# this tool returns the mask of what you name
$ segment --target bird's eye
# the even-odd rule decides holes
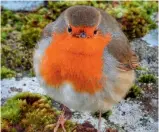
[[[69,25],[68,30],[68,32],[71,33],[72,31],[72,29]]]
[[[94,35],[96,35],[98,31],[99,30],[95,30],[94,33]]]

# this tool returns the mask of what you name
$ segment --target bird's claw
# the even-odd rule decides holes
[[[66,130],[64,126],[64,125],[66,121],[65,117],[64,116],[64,111],[60,116],[56,124],[56,127],[54,128],[54,132],[58,132],[57,131],[60,126],[60,124],[63,130],[63,132],[66,132]]]

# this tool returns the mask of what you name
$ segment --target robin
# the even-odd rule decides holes
[[[135,79],[135,75],[134,70],[138,65],[138,59],[134,52],[131,50],[129,42],[127,38],[122,31],[116,20],[111,16],[105,12],[99,9],[89,6],[74,6],[67,9],[58,17],[56,21],[49,24],[44,28],[43,34],[41,39],[38,43],[38,46],[35,51],[34,58],[34,67],[36,75],[39,80],[41,85],[43,86],[50,97],[59,102],[63,104],[69,108],[80,111],[88,111],[93,112],[98,111],[100,112],[99,116],[98,131],[100,131],[101,113],[111,109],[113,105],[119,102],[126,94],[132,85]],[[60,117],[54,130],[56,132],[61,124],[63,131],[66,131],[64,127],[65,119],[63,113]]]

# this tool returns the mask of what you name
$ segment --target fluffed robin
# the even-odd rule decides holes
[[[49,96],[55,100],[63,104],[69,108],[80,111],[89,111],[91,112],[100,111],[100,114],[98,127],[98,131],[100,131],[100,126],[101,112],[111,109],[113,105],[119,102],[126,94],[130,88],[133,84],[135,77],[134,68],[138,66],[138,61],[137,57],[130,47],[129,41],[120,28],[116,20],[111,16],[105,12],[99,9],[89,6],[74,6],[67,9],[58,17],[56,21],[49,24],[45,27],[41,40],[38,42],[38,46],[35,51],[34,58],[34,67],[36,74],[37,78],[39,79],[40,83],[45,89]],[[64,124],[65,120],[62,113],[56,126],[54,130],[56,132],[60,124],[65,132]]]

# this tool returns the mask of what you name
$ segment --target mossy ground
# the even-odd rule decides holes
[[[152,2],[134,1],[122,1],[124,2],[119,2],[119,6],[116,6],[115,4],[115,8],[109,8],[107,9],[108,13],[109,13],[115,17],[121,25],[122,29],[126,35],[129,39],[130,40],[134,39],[135,38],[143,37],[149,30],[157,27],[157,26],[151,18],[150,16],[155,12],[157,12],[157,2]]]
[[[139,1],[131,2],[115,2],[97,1],[77,2],[48,2],[47,7],[39,7],[36,11],[32,12],[15,12],[11,11],[1,8],[2,13],[1,16],[1,42],[2,46],[1,51],[1,62],[2,66],[1,71],[1,78],[7,78],[14,77],[18,73],[22,73],[27,72],[29,76],[34,76],[33,67],[33,60],[32,62],[34,48],[39,39],[40,39],[43,28],[49,23],[55,20],[60,14],[63,11],[67,8],[74,5],[90,5],[95,7],[100,8],[106,11],[117,19],[121,26],[124,32],[130,40],[134,38],[142,37],[150,30],[156,27],[155,22],[151,19],[151,15],[155,12],[157,12],[157,2],[143,2]],[[55,109],[51,107],[51,100],[43,96],[36,94],[26,93],[22,93],[8,100],[5,105],[1,107],[2,115],[2,130],[7,131],[24,131],[29,132],[33,131],[46,132],[52,131],[55,126],[54,125],[57,121],[60,112]],[[132,97],[137,97],[141,94],[141,90],[138,86],[134,85],[129,92],[127,96]],[[154,78],[150,75],[142,77],[140,77],[138,81],[146,83],[156,82]],[[74,122],[67,121],[65,126],[68,132],[76,126]],[[107,118],[112,112],[102,115]]]
[[[36,131],[41,132],[49,132],[53,131],[59,116],[61,113],[61,111],[59,111],[52,107],[52,105],[51,101],[49,97],[43,96],[39,94],[34,94],[27,92],[23,92],[25,93],[20,93],[13,97],[7,100],[7,101],[1,108],[1,112],[2,126],[1,130],[4,131],[9,132],[13,131],[17,132],[21,131],[30,132]],[[75,129],[77,124],[67,120],[65,124],[65,127],[67,132],[71,132],[74,128]],[[61,127],[58,131],[58,132],[62,132],[62,131]]]
[[[32,12],[15,12],[7,10],[2,8],[1,25],[1,32],[2,30],[1,39],[2,46],[1,51],[1,62],[2,66],[1,71],[1,79],[7,78],[14,77],[19,73],[27,74],[29,76],[34,76],[33,65],[33,54],[35,46],[39,39],[40,39],[43,28],[49,23],[55,20],[60,14],[63,11],[67,8],[74,5],[88,5],[103,9],[116,18],[120,24],[124,32],[130,40],[134,38],[142,37],[151,29],[156,27],[155,22],[152,21],[151,16],[153,13],[157,11],[157,3],[155,2],[112,2],[100,1],[102,2],[92,1],[83,2],[48,2],[47,7],[39,7],[36,11]],[[2,125],[2,129],[9,131],[12,129],[12,131],[25,130],[29,132],[34,130],[41,131],[47,131],[52,130],[54,126],[53,124],[57,121],[58,113],[55,109],[51,108],[48,103],[43,103],[35,108],[26,101],[26,99],[15,99],[14,102],[11,98],[11,101],[7,101],[7,105],[2,107],[2,116],[3,120]],[[141,97],[142,89],[136,85],[134,85],[127,94],[126,98],[136,98]],[[146,83],[156,83],[156,78],[152,75],[142,75],[138,80],[139,82]],[[110,111],[103,114],[103,118],[107,119],[111,113]],[[69,128],[69,124],[73,128],[75,125],[71,123],[67,123]],[[40,118],[43,114],[47,116],[44,118]],[[34,99],[30,96],[29,94],[29,98]],[[50,108],[45,108],[46,105]],[[20,108],[26,108],[24,110]],[[39,98],[35,103],[38,102]],[[55,111],[57,112],[55,115]]]
[[[125,99],[130,98],[137,98],[141,96],[142,92],[142,91],[141,87],[137,86],[138,85],[133,85],[130,89],[125,98]]]
[[[88,5],[103,9],[113,16],[117,19],[126,35],[131,39],[141,37],[147,33],[151,29],[156,27],[155,22],[151,20],[151,15],[155,12],[157,12],[157,2],[142,2],[138,1],[132,2],[128,2],[94,1],[85,1],[87,2],[81,1],[67,2],[61,1],[63,2],[56,2],[48,1],[47,7],[43,6],[39,7],[36,11],[30,12],[15,12],[1,8],[2,13],[1,18],[1,29],[2,33],[1,38],[2,48],[1,53],[2,51],[2,65],[18,73],[26,73],[26,70],[29,75],[34,75],[32,68],[33,63],[32,58],[34,49],[36,44],[40,38],[43,28],[49,23],[55,20],[60,14],[63,11],[67,8],[74,5]],[[9,76],[4,76],[7,77]]]
[[[139,82],[144,83],[148,83],[146,84],[151,83],[156,83],[157,81],[157,77],[156,79],[155,75],[149,74],[144,74],[146,75],[141,75],[138,80]]]
[[[16,72],[10,69],[3,66],[1,68],[0,74],[1,72],[1,79],[8,78],[15,77],[16,73]]]

